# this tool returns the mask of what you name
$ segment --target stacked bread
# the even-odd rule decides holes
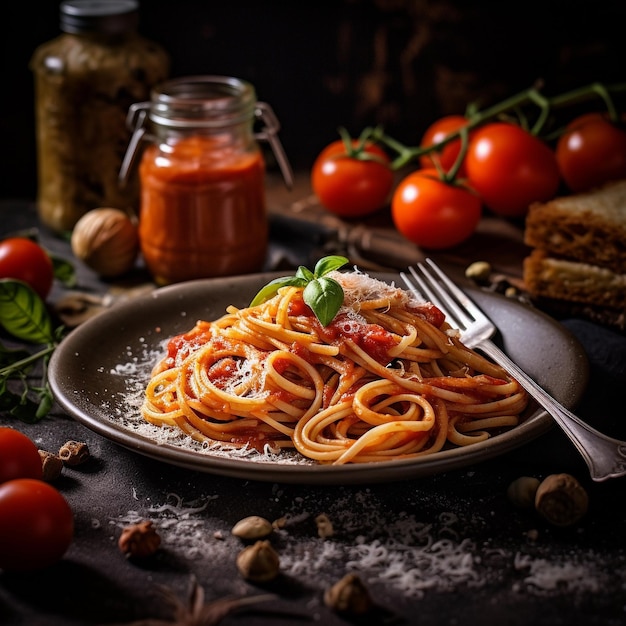
[[[534,248],[524,262],[524,282],[531,297],[567,310],[622,328],[626,327],[626,180],[609,184],[599,189],[584,193],[559,197],[545,203],[535,203],[530,208],[526,219],[525,243]]]

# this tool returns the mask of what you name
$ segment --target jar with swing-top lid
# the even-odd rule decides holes
[[[121,173],[122,179],[131,168],[141,142],[147,142],[139,163],[140,185],[139,237],[142,255],[146,266],[157,284],[169,284],[194,279],[250,273],[263,270],[268,242],[268,224],[265,193],[265,161],[257,139],[269,141],[287,183],[291,182],[291,169],[277,137],[278,122],[269,104],[257,101],[255,89],[250,83],[236,78],[217,76],[192,76],[167,81],[153,90],[150,102],[135,103],[129,110],[128,122],[135,130]],[[255,132],[255,122],[261,123],[261,129]]]
[[[126,125],[126,114],[131,103],[148,98],[152,87],[167,78],[169,73],[169,56],[161,46],[137,33],[139,8],[137,0],[66,0],[60,4],[60,36],[36,48],[29,65],[34,73],[38,176],[37,203],[40,221],[58,233],[70,231],[81,216],[92,209],[109,205],[132,213],[138,208],[139,185],[136,173],[131,175],[124,186],[119,185],[118,175],[125,150],[131,135]]]

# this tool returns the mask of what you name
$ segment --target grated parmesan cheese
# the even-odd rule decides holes
[[[426,523],[408,513],[384,512],[378,499],[367,489],[324,505],[336,532],[332,537],[320,538],[309,522],[319,514],[319,498],[294,498],[289,501],[290,509],[275,527],[273,541],[280,556],[281,572],[322,592],[348,570],[355,572],[370,586],[379,586],[408,598],[421,598],[428,593],[448,593],[502,583],[504,571],[513,581],[510,591],[546,595],[576,592],[596,593],[605,587],[610,573],[601,570],[597,556],[591,553],[575,562],[564,559],[558,562],[500,545],[478,545],[469,535],[468,522],[452,511],[445,511]],[[217,496],[203,496],[186,504],[177,494],[168,494],[165,503],[138,507],[110,522],[121,528],[128,524],[150,518],[161,536],[164,547],[190,562],[233,562],[242,545],[230,532],[225,521],[211,515],[213,505],[220,512],[222,507]],[[283,493],[276,491],[277,501]]]
[[[351,272],[332,271],[327,275],[341,285],[344,292],[344,306],[352,308],[358,308],[358,304],[363,301],[384,299],[388,300],[390,306],[404,306],[410,303],[421,303],[412,292],[395,286],[394,282],[390,284],[367,275],[356,268]]]

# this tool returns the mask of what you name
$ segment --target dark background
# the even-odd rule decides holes
[[[218,2],[195,0],[142,0],[140,7],[140,33],[162,44],[173,58],[171,75],[220,74],[246,79],[255,85],[259,99],[270,103],[282,124],[281,138],[295,168],[309,168],[318,151],[337,136],[337,127],[344,125],[355,135],[368,124],[383,124],[389,133],[408,144],[415,145],[430,122],[446,113],[462,113],[469,102],[492,103],[543,80],[548,96],[595,81],[611,83],[624,81],[626,1],[543,0],[476,2],[456,0],[338,0],[330,3],[311,0],[231,0]],[[36,187],[33,90],[29,61],[35,47],[59,34],[57,0],[41,0],[35,4],[18,0],[4,5],[4,34],[2,38],[2,93],[0,100],[1,163],[0,197],[34,198]]]

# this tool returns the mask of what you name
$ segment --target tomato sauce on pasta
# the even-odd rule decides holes
[[[344,304],[330,325],[323,327],[302,298],[302,287],[286,286],[261,305],[244,308],[229,307],[223,316],[213,321],[199,321],[190,331],[170,339],[164,356],[154,369],[146,391],[141,415],[150,423],[179,429],[196,440],[228,447],[248,447],[277,453],[288,447],[317,462],[338,464],[373,462],[435,454],[444,448],[470,445],[518,424],[529,399],[524,389],[499,366],[462,344],[433,303],[420,302],[410,293],[356,271],[331,273],[344,289]]]

